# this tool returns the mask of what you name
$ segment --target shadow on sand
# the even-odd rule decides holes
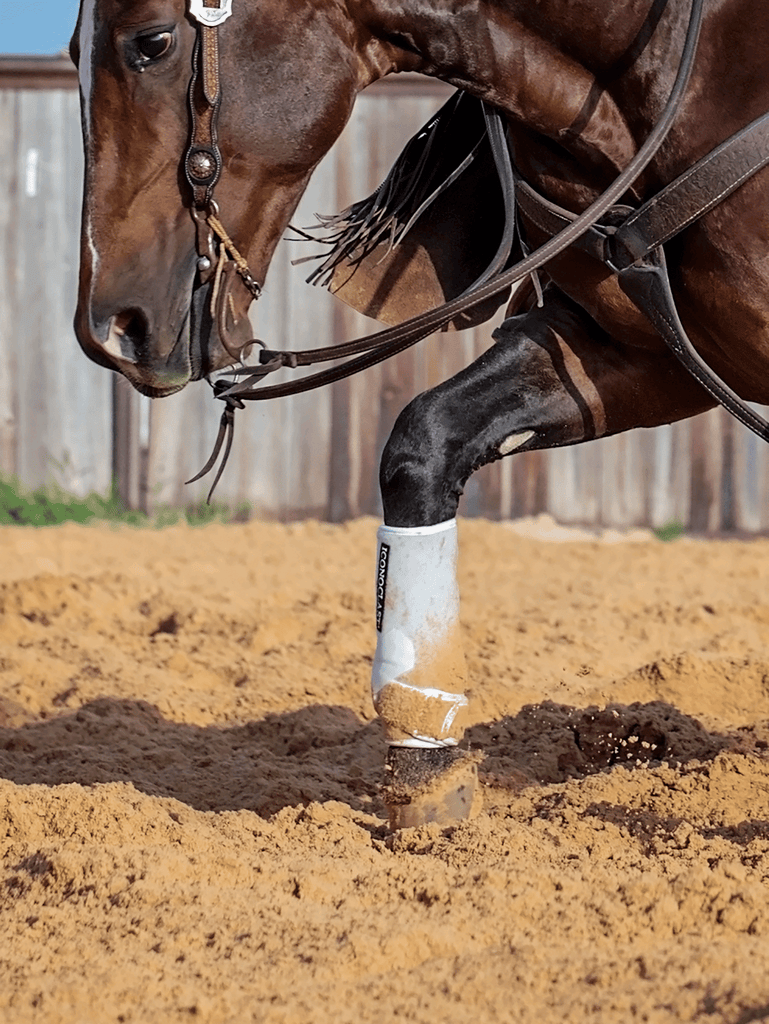
[[[144,702],[103,697],[89,702],[73,713],[0,729],[0,776],[19,784],[44,784],[128,782],[145,794],[175,798],[200,811],[251,810],[262,816],[313,801],[339,800],[358,810],[385,815],[379,792],[386,747],[379,722],[363,722],[349,708],[318,704],[233,727],[187,725],[168,720],[155,707]],[[707,731],[697,720],[662,702],[586,710],[548,702],[525,707],[516,715],[469,729],[465,740],[485,754],[480,773],[498,785],[519,789],[524,785],[560,782],[608,770],[619,762],[638,769],[665,761],[676,765],[713,759],[721,750],[735,746],[733,738]]]

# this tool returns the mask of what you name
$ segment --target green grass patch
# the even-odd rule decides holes
[[[653,530],[654,535],[661,541],[666,542],[677,540],[685,534],[685,526],[678,521],[672,521],[664,525]]]
[[[67,522],[87,523],[106,522],[137,527],[162,528],[182,522],[195,526],[201,526],[216,522],[246,521],[249,517],[249,507],[243,504],[234,509],[224,504],[195,503],[183,508],[161,507],[150,516],[143,512],[126,508],[114,487],[107,496],[92,494],[84,498],[77,497],[52,484],[30,490],[23,487],[18,481],[0,477],[0,525],[51,526]]]

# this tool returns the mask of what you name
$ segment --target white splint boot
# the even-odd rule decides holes
[[[383,526],[378,530],[378,555],[376,575],[376,614],[377,644],[372,673],[372,694],[375,707],[385,726],[386,735],[390,746],[433,748],[455,746],[463,735],[467,723],[468,703],[465,693],[466,669],[459,625],[459,597],[456,576],[457,542],[456,519],[432,526],[411,528]]]

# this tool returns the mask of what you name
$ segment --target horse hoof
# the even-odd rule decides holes
[[[455,747],[429,748],[389,747],[385,766],[386,778],[383,794],[389,812],[390,828],[394,830],[422,825],[431,822],[445,823],[470,818],[479,812],[483,800],[478,781],[477,765],[481,758],[480,754],[467,752]]]

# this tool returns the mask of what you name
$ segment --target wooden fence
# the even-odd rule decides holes
[[[114,477],[131,505],[148,508],[200,500],[207,484],[182,485],[205,462],[216,433],[220,408],[202,382],[171,398],[150,403],[82,355],[70,327],[75,302],[82,161],[76,79],[66,60],[0,59],[0,250],[0,472],[17,475],[28,486],[52,480],[77,493],[105,492]],[[769,531],[769,448],[719,410],[693,420],[556,451],[515,456],[479,472],[470,481],[463,503],[463,514],[502,518],[550,512],[561,522],[622,527],[679,522],[696,531]],[[397,413],[413,395],[459,370],[488,345],[493,324],[466,333],[436,336],[380,366],[324,390],[250,407],[239,418],[235,448],[217,495],[230,503],[249,502],[260,516],[285,519],[313,516],[335,520],[380,511],[376,479],[379,455]],[[294,222],[312,224],[315,212],[332,212],[369,193],[380,182],[403,143],[441,103],[448,90],[434,81],[405,78],[384,81],[362,94],[343,137],[316,172]],[[305,267],[292,268],[291,259],[306,252],[306,242],[281,245],[253,317],[256,334],[274,348],[316,347],[377,328],[321,290],[304,285]]]

